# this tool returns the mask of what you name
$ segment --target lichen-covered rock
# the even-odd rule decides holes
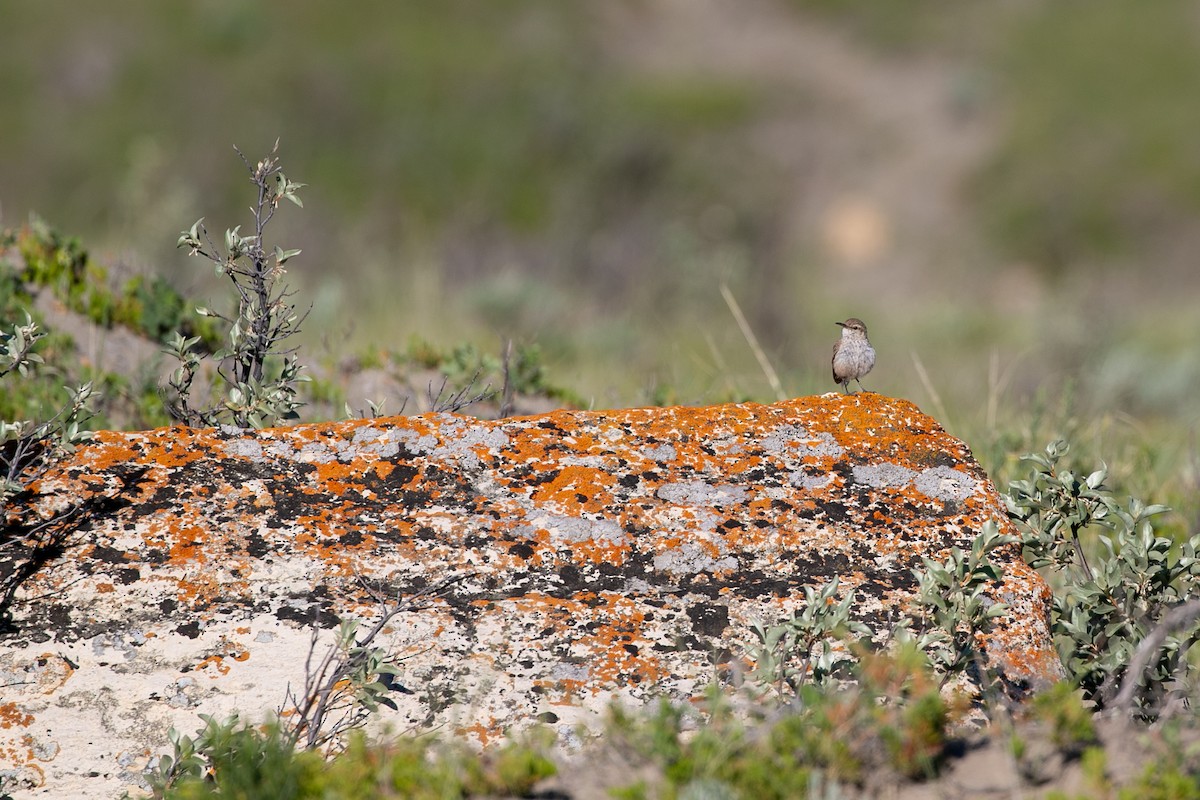
[[[382,719],[397,730],[438,726],[488,743],[508,728],[543,720],[568,733],[612,701],[640,702],[656,695],[690,698],[746,655],[751,621],[787,618],[803,599],[803,589],[836,578],[856,597],[855,614],[885,642],[916,588],[909,569],[969,543],[989,519],[1012,532],[994,488],[964,445],[906,401],[865,393],[811,397],[777,404],[566,412],[488,422],[444,414],[306,425],[266,430],[168,428],[140,433],[103,432],[44,480],[9,532],[19,533],[71,508],[64,524],[31,534],[44,544],[41,567],[16,592],[0,658],[0,765],[48,797],[118,795],[165,745],[167,728],[196,729],[198,713],[222,715],[236,708],[253,721],[281,705],[287,688],[302,685],[313,623],[328,628],[339,617],[377,618],[380,596],[404,600],[444,581],[439,591],[390,622],[385,642],[405,656],[405,672]],[[992,596],[1012,607],[987,643],[987,654],[1011,682],[1037,685],[1062,674],[1046,630],[1048,589],[1011,546],[999,554],[1006,577]],[[28,551],[10,545],[3,570],[28,562]]]

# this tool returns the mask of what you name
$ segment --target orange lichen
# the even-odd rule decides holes
[[[530,497],[536,502],[554,503],[563,510],[572,513],[599,513],[607,504],[612,502],[612,497],[608,490],[615,480],[611,474],[594,468],[578,466],[568,466],[561,469],[552,480],[537,487]]]
[[[911,569],[969,543],[989,520],[1012,531],[999,498],[968,450],[910,403],[866,392],[757,404],[558,413],[488,422],[444,414],[351,421],[253,431],[172,428],[135,434],[103,433],[43,482],[46,495],[123,497],[80,529],[87,539],[73,554],[83,565],[104,558],[104,569],[73,572],[69,561],[39,575],[29,590],[47,598],[67,590],[87,599],[87,625],[105,613],[160,639],[223,624],[240,636],[250,632],[249,616],[262,614],[299,627],[379,614],[381,597],[402,601],[454,579],[390,625],[402,640],[416,623],[421,639],[395,645],[429,674],[457,669],[480,685],[508,685],[513,706],[588,703],[615,689],[638,697],[662,690],[689,694],[717,651],[741,659],[752,619],[783,620],[800,608],[805,590],[837,578],[843,592],[855,591],[855,613],[875,625],[880,644],[893,632],[877,623],[907,611],[916,588]],[[988,647],[1018,675],[1060,675],[1044,620],[1046,588],[1011,548],[998,552],[1006,577],[992,594],[1002,602],[1018,598],[1022,613],[998,620]],[[217,680],[250,653],[231,639],[219,654],[192,651],[197,667]],[[515,719],[475,720],[472,734],[489,738]],[[29,614],[43,613],[44,604],[28,604]]]
[[[644,610],[631,599],[611,593],[603,593],[600,598],[605,602],[592,611],[599,620],[590,632],[591,638],[583,642],[589,651],[589,665],[593,694],[601,686],[619,686],[630,683],[651,685],[665,676],[662,667],[656,657],[643,655],[642,650],[651,651],[651,643],[644,640],[640,634],[644,623]]]
[[[43,694],[52,694],[64,685],[76,671],[76,667],[68,660],[56,654],[47,652],[41,654],[36,661],[38,668],[35,682]]]
[[[22,727],[28,727],[34,720],[33,715],[25,712],[15,703],[8,702],[0,703],[0,728],[9,729],[15,726]]]
[[[615,543],[598,539],[592,538],[573,543],[568,547],[575,557],[580,561],[593,563],[620,564],[626,560],[631,548],[628,543]]]
[[[208,532],[198,525],[180,527],[170,541],[169,558],[172,563],[178,565],[194,561],[203,565],[208,559],[208,555],[204,546],[208,538]]]
[[[502,729],[493,716],[489,723],[481,722],[477,722],[468,726],[457,727],[455,730],[458,735],[474,738],[479,745],[485,747],[494,739],[499,738],[502,734]]]
[[[230,667],[224,663],[225,656],[220,654],[214,654],[205,658],[195,665],[194,670],[198,672],[209,669],[211,667],[214,672],[220,675],[228,674]],[[215,677],[210,671],[210,676]]]

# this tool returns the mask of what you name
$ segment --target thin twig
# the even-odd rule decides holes
[[[1200,599],[1185,602],[1177,605],[1164,615],[1161,621],[1139,644],[1130,660],[1120,689],[1111,706],[1127,714],[1131,710],[1134,695],[1152,656],[1161,647],[1167,636],[1200,618]],[[1112,691],[1115,677],[1115,672],[1105,683],[1101,691],[1101,697]]]
[[[428,384],[427,393],[432,411],[436,413],[446,412],[454,413],[470,405],[490,398],[494,393],[489,383],[484,389],[473,397],[469,396],[481,374],[481,370],[477,370],[466,386],[443,399],[443,395],[446,389],[448,377],[444,376],[437,392],[433,392],[432,381]]]
[[[1088,580],[1093,581],[1094,575],[1089,563],[1086,558],[1080,541],[1078,535],[1078,531],[1072,529],[1072,541],[1074,550],[1085,573]]]
[[[919,377],[930,398],[939,417],[946,425],[950,424],[948,413],[939,394],[933,385],[925,368],[918,354],[914,351],[909,351]]]
[[[508,338],[502,360],[503,370],[503,386],[501,396],[501,402],[498,412],[498,418],[503,419],[511,416],[513,409],[513,397],[514,391],[512,377],[512,340]]]
[[[744,338],[749,346],[774,393],[777,400],[781,401],[787,399],[777,374],[760,345],[734,296],[726,284],[722,283],[720,287],[721,294],[734,317]]]
[[[337,738],[344,732],[360,725],[370,712],[344,683],[370,654],[366,650],[392,619],[401,613],[416,610],[421,600],[439,594],[450,586],[468,577],[474,573],[463,573],[442,579],[418,591],[401,602],[389,605],[387,599],[358,575],[359,585],[384,609],[382,615],[366,633],[356,638],[351,648],[341,638],[328,648],[314,668],[313,662],[318,640],[317,618],[320,610],[314,612],[314,624],[305,665],[305,678],[302,696],[298,697],[290,685],[286,688],[284,702],[278,713],[282,719],[286,708],[289,713],[290,737],[297,742],[302,736],[308,749],[320,747]],[[327,721],[340,712],[340,717],[331,725]]]

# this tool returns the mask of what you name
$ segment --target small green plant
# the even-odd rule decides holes
[[[554,744],[554,733],[547,728],[535,727],[518,739],[513,739],[500,746],[483,752],[479,757],[479,770],[465,770],[467,791],[472,794],[523,797],[530,793],[537,782],[556,774],[557,768],[548,756]]]
[[[459,743],[441,742],[430,736],[405,736],[390,742],[369,743],[360,730],[350,737],[347,748],[327,761],[317,751],[300,749],[276,722],[261,726],[246,725],[235,715],[221,722],[205,716],[206,725],[192,738],[172,732],[180,760],[164,755],[150,781],[154,797],[164,800],[247,800],[251,798],[279,798],[283,800],[448,800],[461,798],[528,796],[538,781],[555,774],[556,768],[547,755],[551,732],[537,727],[525,736],[479,753]]]
[[[401,667],[386,649],[372,646],[372,642],[390,619],[400,611],[397,607],[358,640],[359,624],[358,620],[343,620],[339,626],[335,642],[317,662],[313,662],[316,640],[316,631],[306,667],[305,685],[298,695],[289,688],[280,716],[290,738],[310,749],[335,744],[343,734],[364,724],[368,716],[382,706],[395,707],[387,695],[391,688],[391,679],[403,673]]]
[[[839,603],[836,599],[839,581],[835,578],[819,589],[805,586],[805,604],[794,612],[792,618],[768,627],[760,621],[752,622],[752,631],[760,642],[749,652],[755,663],[753,677],[760,685],[773,688],[780,697],[797,694],[805,682],[823,686],[840,666],[853,661],[853,656],[845,647],[835,648],[832,641],[850,636],[870,637],[870,628],[850,616],[855,600],[853,592],[849,592]]]
[[[289,685],[278,715],[284,722],[288,735],[307,749],[341,747],[346,733],[362,726],[370,714],[382,706],[396,708],[387,695],[392,689],[392,679],[403,674],[397,658],[385,648],[374,645],[376,640],[396,615],[417,609],[424,602],[468,575],[462,574],[441,579],[399,602],[390,602],[368,589],[380,605],[380,616],[370,628],[359,636],[359,621],[342,620],[335,641],[318,661],[312,661],[316,653],[318,631],[315,626],[305,672],[305,683],[298,695]]]
[[[441,381],[436,387],[432,381],[428,387],[427,401],[422,407],[429,410],[455,412],[475,403],[494,399],[497,403],[497,417],[511,416],[518,395],[540,395],[576,407],[584,405],[582,398],[568,389],[550,384],[546,379],[542,351],[537,345],[514,345],[512,341],[507,342],[500,359],[482,352],[474,344],[464,343],[445,351],[419,336],[413,336],[403,354],[391,358],[396,365],[436,370],[441,373]],[[501,387],[500,392],[492,391],[495,384]]]
[[[1032,468],[1028,478],[1011,482],[1006,498],[1010,514],[1021,528],[1025,559],[1032,567],[1048,569],[1060,590],[1053,595],[1052,628],[1063,663],[1088,700],[1103,708],[1109,706],[1127,686],[1122,703],[1150,718],[1182,701],[1198,675],[1187,654],[1200,635],[1195,602],[1200,578],[1200,533],[1179,543],[1155,533],[1151,518],[1168,510],[1164,505],[1147,505],[1133,497],[1122,503],[1104,484],[1108,471],[1103,467],[1084,476],[1059,465],[1070,449],[1065,442],[1055,441],[1043,453],[1025,456]],[[1094,567],[1085,551],[1100,553]],[[1154,645],[1153,652],[1138,649],[1143,642]],[[1138,669],[1128,673],[1135,656]]]
[[[1030,565],[1039,568],[1052,565],[1061,567],[1074,566],[1086,574],[1089,579],[1093,578],[1092,569],[1083,551],[1079,537],[1080,533],[1097,525],[1108,525],[1117,507],[1113,495],[1102,486],[1108,472],[1104,466],[1084,477],[1066,469],[1059,469],[1057,465],[1069,452],[1069,445],[1062,440],[1049,443],[1045,454],[1028,454],[1021,459],[1033,464],[1033,471],[1026,481],[1012,481],[1008,492],[1010,513],[1030,532],[1023,544],[1031,552]],[[1142,511],[1147,516],[1165,511],[1166,507],[1155,507]]]
[[[1032,716],[1049,724],[1051,741],[1059,751],[1069,758],[1079,757],[1086,749],[1099,743],[1099,739],[1094,722],[1092,711],[1082,702],[1078,689],[1069,681],[1060,681],[1051,688],[1038,693],[1032,700]]]
[[[83,430],[82,426],[90,414],[89,404],[93,397],[92,384],[86,383],[69,391],[68,402],[43,421],[26,420],[0,421],[0,503],[6,504],[12,495],[22,490],[27,483],[39,475],[56,459],[70,452],[76,444],[90,437],[90,432]],[[24,378],[42,362],[42,357],[33,351],[36,344],[45,334],[27,313],[25,323],[12,326],[8,331],[0,331],[0,380],[8,380],[13,373]]]
[[[1006,604],[991,601],[987,594],[1003,576],[1000,568],[990,560],[991,551],[1015,541],[1014,537],[1000,534],[996,523],[988,520],[968,553],[954,546],[943,563],[924,557],[924,569],[911,570],[918,583],[915,624],[915,644],[928,655],[936,671],[946,679],[976,668],[986,694],[995,676],[987,669],[982,644],[983,638],[991,628],[993,619],[1008,612]],[[906,624],[901,629],[906,635],[909,629]]]
[[[1183,770],[1178,765],[1170,765],[1165,768],[1160,764],[1147,764],[1138,778],[1118,791],[1118,800],[1193,800],[1200,797],[1200,778]]]
[[[497,374],[500,370],[500,361],[496,357],[482,353],[473,344],[465,343],[454,347],[440,362],[437,367],[453,387],[460,388],[477,382],[481,374]]]
[[[145,775],[156,798],[164,797],[173,786],[189,779],[203,779],[210,774],[213,753],[228,749],[225,743],[232,739],[240,724],[239,716],[235,713],[222,721],[211,715],[199,714],[204,726],[192,737],[172,728],[168,732],[168,739],[172,746],[172,753],[159,757],[157,764]]]
[[[990,600],[988,593],[1002,577],[1001,569],[989,558],[994,549],[1014,543],[1015,537],[1000,534],[996,523],[988,521],[968,552],[954,546],[943,562],[925,557],[923,567],[911,570],[918,583],[914,618],[899,621],[895,639],[901,646],[912,645],[924,652],[943,683],[958,675],[969,674],[979,682],[985,694],[991,691],[998,676],[987,667],[983,643],[994,619],[1008,612],[1007,605]],[[752,676],[759,686],[768,687],[780,698],[799,695],[806,683],[821,687],[858,658],[852,648],[833,646],[836,640],[870,641],[871,629],[851,617],[854,600],[853,592],[837,601],[838,582],[836,578],[820,588],[805,587],[805,602],[792,618],[770,626],[755,621],[751,628],[758,640],[749,653],[755,664]]]
[[[90,438],[92,432],[82,429],[91,415],[91,403],[95,395],[91,382],[68,390],[67,402],[43,419],[0,420],[0,517],[7,510],[14,497],[25,489],[28,484],[45,473],[54,462],[71,452],[77,444]],[[0,333],[0,382],[7,383],[16,377],[25,378],[43,362],[41,356],[33,351],[45,334],[27,313],[26,321]],[[17,569],[6,578],[0,598],[0,608],[6,607],[17,584],[12,582],[24,572]],[[28,537],[54,526],[56,519],[40,520],[36,529],[23,531]],[[14,541],[21,531],[5,531],[15,537],[0,536],[0,548]]]
[[[920,780],[935,774],[946,753],[950,726],[961,708],[944,697],[926,656],[909,643],[889,652],[860,652],[860,659],[847,669],[852,682],[836,690],[805,682],[793,702],[781,708],[753,707],[757,714],[736,713],[730,698],[714,690],[699,704],[681,706],[664,701],[651,713],[632,714],[617,707],[612,708],[605,741],[632,762],[656,765],[664,783],[660,792],[640,782],[626,786],[613,796],[643,797],[719,796],[765,798],[821,797],[814,788],[849,785],[869,790],[894,785],[899,775]]]
[[[681,706],[663,700],[652,710],[632,713],[615,706],[611,708],[605,741],[633,764],[648,764],[659,778],[650,787],[642,780],[614,788],[610,795],[629,798],[676,797],[708,787],[721,786],[738,796],[762,798],[803,797],[812,769],[812,761],[804,756],[806,749],[822,735],[815,727],[791,724],[798,718],[792,714],[772,723],[763,722],[757,727],[733,712],[728,699],[711,691],[702,707]],[[857,773],[857,762],[846,771]]]
[[[303,319],[289,299],[293,294],[281,281],[286,263],[301,251],[265,246],[264,233],[283,199],[302,207],[297,191],[305,185],[288,180],[278,164],[278,140],[269,156],[253,165],[237,150],[249,172],[258,196],[252,209],[254,233],[243,237],[240,226],[225,230],[223,248],[212,241],[202,218],[180,236],[177,245],[214,263],[218,275],[228,277],[237,295],[237,312],[232,318],[202,307],[196,313],[221,320],[227,325],[227,346],[211,356],[219,363],[217,373],[224,396],[198,407],[193,396],[194,383],[205,357],[194,349],[201,339],[176,332],[167,338],[167,352],[180,363],[163,391],[164,404],[174,418],[187,424],[212,426],[229,422],[240,427],[262,427],[297,418],[297,410],[303,403],[297,398],[296,383],[305,379],[294,348],[281,347],[286,340],[299,333]]]
[[[84,509],[84,503],[71,504],[45,517],[34,514],[9,516],[32,483],[47,473],[54,464],[92,435],[84,426],[92,416],[92,402],[97,396],[91,381],[73,388],[65,386],[66,400],[59,394],[43,396],[40,402],[25,406],[6,408],[0,419],[0,522],[0,549],[8,563],[0,576],[0,623],[10,620],[10,608],[19,587],[51,557],[58,553],[68,529],[63,523]],[[26,310],[25,321],[0,330],[0,394],[11,402],[17,385],[49,384],[45,379],[35,380],[35,373],[41,370],[55,376],[36,349],[47,336]]]
[[[284,767],[309,754],[320,763],[320,753],[342,753],[368,719],[381,706],[396,708],[387,695],[394,689],[393,679],[403,673],[399,660],[387,649],[374,643],[390,622],[401,612],[414,610],[422,602],[466,575],[443,578],[401,602],[389,603],[377,596],[382,614],[368,630],[361,632],[358,620],[342,620],[333,643],[318,657],[319,630],[315,626],[305,667],[305,683],[297,692],[288,685],[283,703],[263,733],[246,728],[236,714],[222,721],[202,714],[205,725],[193,738],[172,729],[168,735],[174,752],[162,758],[148,777],[156,797],[258,797],[248,786],[259,779],[258,763],[282,761]],[[544,772],[545,767],[516,752],[505,750],[496,765],[497,780],[509,780],[515,785],[526,772]],[[221,791],[232,794],[171,794],[169,789],[179,783],[221,774],[224,768],[237,778],[229,778]]]
[[[902,643],[888,652],[866,653],[856,671],[860,685],[859,700],[865,720],[862,729],[867,737],[878,736],[883,743],[889,768],[911,779],[924,779],[936,774],[945,755],[951,724],[963,714],[969,703],[969,698],[960,692],[945,696],[942,690],[943,676],[925,652],[911,643]]]

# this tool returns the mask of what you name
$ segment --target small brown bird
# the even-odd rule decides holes
[[[866,326],[860,319],[850,318],[843,322],[834,323],[842,327],[841,338],[834,343],[832,362],[832,373],[834,381],[842,386],[844,392],[849,393],[848,386],[851,381],[857,382],[862,390],[860,378],[870,372],[875,362],[875,351],[868,339]]]

